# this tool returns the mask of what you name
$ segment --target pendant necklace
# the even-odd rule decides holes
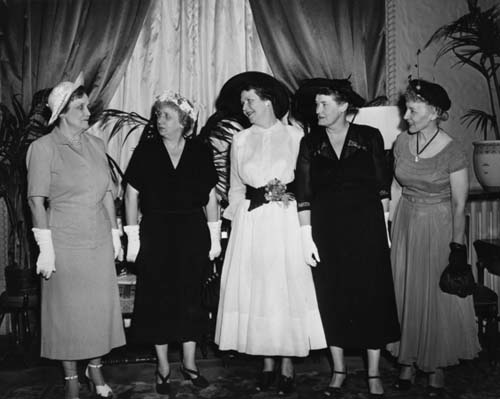
[[[419,133],[417,133],[416,138],[416,149],[415,162],[419,162],[419,156],[430,144],[435,138],[439,132],[440,130],[439,126],[438,128],[434,134],[430,139],[424,146],[423,148],[419,150]]]

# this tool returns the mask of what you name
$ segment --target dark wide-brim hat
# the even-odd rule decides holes
[[[409,82],[409,89],[422,98],[425,102],[438,108],[445,112],[449,110],[451,106],[451,101],[446,91],[443,87],[438,84],[419,79],[414,79]]]
[[[347,79],[312,78],[303,80],[300,84],[292,99],[292,107],[291,112],[293,117],[303,123],[312,124],[316,122],[316,112],[315,97],[320,89],[327,88],[342,95],[352,107],[358,108],[364,106],[366,102],[363,97],[356,93],[352,88],[351,82]]]
[[[221,108],[222,104],[237,104],[241,110],[241,91],[248,86],[252,86],[266,88],[273,93],[274,101],[272,101],[276,117],[281,119],[289,111],[290,94],[286,86],[271,75],[262,72],[254,71],[248,71],[236,75],[230,78],[223,86],[220,91],[216,104],[217,109]]]

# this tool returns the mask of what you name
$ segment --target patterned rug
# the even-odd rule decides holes
[[[278,397],[274,389],[267,392],[257,392],[255,388],[256,377],[261,363],[258,359],[237,357],[223,360],[214,358],[199,361],[199,366],[204,376],[212,383],[205,389],[197,389],[188,381],[184,381],[179,372],[179,362],[172,363],[172,385],[173,391],[170,397],[182,399],[201,398],[211,399],[220,398],[236,399],[245,398],[262,399]],[[44,364],[36,367],[11,371],[6,370],[0,371],[0,399],[59,399],[64,397],[64,392],[60,368],[55,364]],[[500,366],[493,368],[486,360],[477,359],[446,369],[447,386],[443,398],[464,399],[479,399],[500,398]],[[115,394],[114,399],[142,399],[167,398],[155,393],[154,378],[155,364],[150,362],[106,365],[104,373]],[[296,361],[296,391],[288,398],[322,398],[324,389],[328,383],[330,376],[329,367],[325,357]],[[398,375],[398,370],[390,361],[384,360],[382,364],[382,376],[387,398],[413,399],[426,398],[427,376],[419,373],[415,384],[409,391],[400,392],[391,387]],[[369,398],[362,360],[350,356],[347,360],[349,372],[344,398],[349,399]],[[80,399],[87,399],[93,397],[82,380]]]

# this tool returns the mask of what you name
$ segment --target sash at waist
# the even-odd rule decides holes
[[[402,193],[402,197],[410,202],[420,204],[437,204],[451,201],[451,197],[419,197],[410,195],[406,193]]]
[[[190,208],[188,209],[175,209],[169,210],[149,210],[145,212],[144,211],[144,215],[189,215],[199,213],[203,211],[202,208]]]

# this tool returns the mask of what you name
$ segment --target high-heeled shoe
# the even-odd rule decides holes
[[[435,386],[437,385],[432,385],[432,383],[431,378],[437,374],[438,373],[434,372],[429,374],[429,384],[426,391],[428,397],[438,398],[442,397],[444,393],[444,376],[443,374],[442,378],[440,382],[443,383],[443,385]]]
[[[416,371],[414,367],[410,365],[403,365],[401,371],[403,371],[403,368],[410,368],[411,370],[410,378],[403,378],[399,377],[397,381],[394,384],[394,386],[397,390],[402,391],[406,391],[410,389],[415,382],[416,375]]]
[[[78,389],[79,391],[78,375],[72,375],[70,376],[66,376],[64,377],[65,383],[65,399],[79,399],[79,397],[78,396],[74,397],[67,392],[70,390],[67,386],[68,385],[73,381],[76,380],[76,382],[78,386]]]
[[[97,398],[113,398],[113,393],[111,388],[105,383],[102,385],[98,385],[94,382],[90,376],[89,368],[98,369],[102,368],[102,364],[93,364],[89,363],[85,371],[85,375],[89,386],[89,390],[94,393]]]
[[[373,379],[377,379],[381,380],[381,378],[379,375],[371,376],[368,375],[367,378],[369,393],[369,397],[375,399],[380,399],[385,397],[385,394],[383,393],[373,393],[370,391],[369,380]]]
[[[337,398],[341,398],[343,395],[343,390],[345,389],[347,382],[347,371],[335,371],[334,369],[332,376],[332,380],[335,374],[341,375],[345,375],[346,376],[343,381],[341,385],[336,387],[332,386],[328,386],[323,393],[324,397]]]
[[[188,369],[182,364],[181,365],[180,370],[185,380],[191,381],[193,385],[199,388],[206,388],[209,384],[205,377],[202,376],[199,371]],[[195,377],[192,376],[194,375]]]
[[[159,394],[164,395],[168,395],[170,392],[170,381],[168,381],[170,377],[170,371],[164,378],[157,369],[155,373],[155,374],[161,382],[156,382],[156,392]]]
[[[256,389],[259,391],[265,391],[269,389],[272,385],[274,382],[276,378],[276,373],[273,369],[272,371],[262,371],[260,375],[258,380]]]
[[[280,375],[278,382],[277,391],[278,395],[281,396],[287,395],[291,394],[294,390],[294,383],[295,379],[294,375],[290,376]]]

